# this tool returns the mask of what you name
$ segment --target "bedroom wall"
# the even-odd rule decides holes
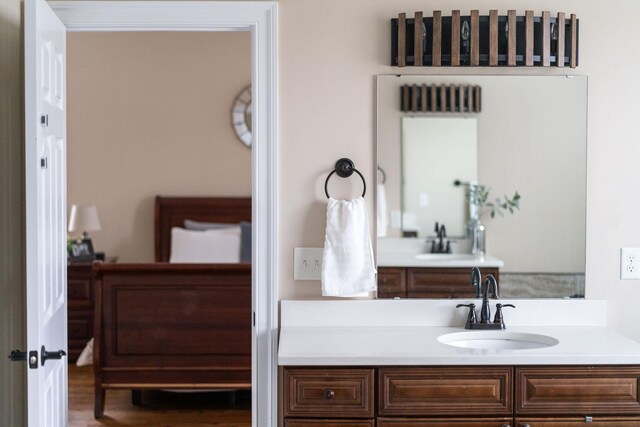
[[[102,230],[90,233],[95,249],[120,258],[119,262],[153,262],[154,199],[156,195],[175,196],[251,196],[251,151],[236,138],[231,125],[230,112],[235,97],[251,80],[250,33],[191,32],[109,33],[68,33],[68,204],[94,204],[98,207]]]

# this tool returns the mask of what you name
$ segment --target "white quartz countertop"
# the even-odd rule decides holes
[[[508,327],[508,332],[521,332],[548,335],[560,341],[557,345],[544,348],[521,350],[484,350],[454,347],[437,341],[439,336],[449,333],[467,331],[459,327],[418,326],[382,327],[349,326],[337,327],[281,327],[278,363],[284,366],[340,365],[347,366],[378,365],[549,365],[566,364],[570,365],[597,364],[640,364],[640,344],[606,327],[592,326],[564,326]]]
[[[558,340],[558,344],[543,348],[520,350],[483,350],[456,347],[439,342],[437,337],[454,332],[483,333],[487,331],[464,330],[467,308],[456,309],[456,304],[474,302],[480,306],[480,301],[472,299],[446,300],[405,300],[281,301],[281,325],[278,358],[279,364],[285,366],[340,365],[344,366],[383,365],[547,365],[566,364],[571,365],[640,364],[640,343],[626,337],[606,325],[606,302],[601,300],[501,300],[502,304],[511,303],[517,306],[504,312],[506,330],[492,333],[531,333],[549,336]],[[496,301],[489,302],[493,313]]]

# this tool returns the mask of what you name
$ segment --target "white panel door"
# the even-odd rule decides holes
[[[46,359],[44,351],[52,352],[59,357],[67,350],[66,309],[66,81],[66,28],[44,0],[25,0],[25,156],[26,216],[27,346],[30,360],[27,364],[28,378],[28,426],[33,427],[58,427],[67,425],[67,361],[65,357],[58,359]],[[37,351],[37,364],[32,356]]]

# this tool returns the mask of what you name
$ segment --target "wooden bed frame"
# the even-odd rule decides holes
[[[95,404],[94,414],[97,419],[104,414],[105,389],[129,389],[136,390],[160,388],[179,389],[251,389],[251,264],[243,264],[116,264],[95,262],[94,267],[96,298],[94,345]],[[165,260],[169,258],[171,226],[183,226],[184,218],[202,221],[234,223],[251,220],[251,200],[223,198],[178,198],[156,197],[156,259]]]

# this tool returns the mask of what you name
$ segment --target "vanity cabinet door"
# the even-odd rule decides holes
[[[471,268],[407,268],[407,294],[409,298],[475,298],[476,292],[476,288],[470,285]],[[482,274],[492,274],[498,279],[499,268],[482,268]]]
[[[423,367],[419,368],[403,367],[380,368],[378,376],[378,406],[379,414],[385,416],[395,415],[412,416],[512,416],[513,405],[512,392],[513,369],[509,367],[479,366],[475,367]]]
[[[579,418],[517,418],[516,420],[515,427],[640,427],[640,418],[602,417],[595,417],[589,421],[584,417]]]
[[[513,427],[513,418],[479,418],[475,419],[471,418],[432,419],[415,419],[379,418],[377,426],[380,427]]]
[[[284,373],[284,417],[353,418],[374,418],[374,369],[346,368],[285,368]]]
[[[580,367],[564,366],[562,367],[546,367],[516,368],[516,414],[569,415],[594,415],[598,414],[613,415],[629,414],[640,415],[640,367],[627,367],[623,366],[609,367]]]
[[[377,276],[378,278],[378,298],[407,298],[406,285],[406,268],[386,267],[379,267]]]

